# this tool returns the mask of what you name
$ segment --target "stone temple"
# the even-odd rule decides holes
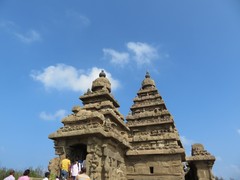
[[[202,144],[193,144],[191,157],[187,157],[178,132],[173,119],[156,87],[153,80],[147,72],[136,97],[133,100],[133,104],[126,118],[117,110],[120,106],[111,93],[111,84],[107,78],[103,70],[97,79],[93,81],[92,86],[87,92],[80,96],[83,106],[75,106],[71,109],[73,113],[62,119],[63,127],[48,136],[54,141],[55,154],[58,156],[49,162],[49,170],[54,174],[59,173],[59,161],[66,155],[70,156],[70,160],[86,160],[87,173],[91,178],[91,180],[187,180],[213,180],[212,167],[216,158],[205,150]]]

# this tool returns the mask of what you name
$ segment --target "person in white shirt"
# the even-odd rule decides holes
[[[16,172],[14,170],[10,170],[9,174],[10,175],[3,179],[4,180],[15,180],[14,173]]]
[[[45,178],[42,180],[48,180],[50,175],[50,173],[49,172],[45,172]]]
[[[74,161],[74,163],[71,167],[71,176],[73,180],[76,180],[77,174],[78,176],[79,170],[78,161]]]

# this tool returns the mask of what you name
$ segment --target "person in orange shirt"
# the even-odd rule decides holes
[[[62,160],[60,166],[61,164],[61,176],[63,180],[66,180],[69,176],[69,174],[71,163],[67,154],[66,157]]]

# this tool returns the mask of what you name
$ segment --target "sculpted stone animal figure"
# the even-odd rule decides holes
[[[51,174],[58,175],[60,174],[60,167],[59,169],[60,165],[60,158],[58,157],[56,157],[52,159],[49,161],[48,169],[50,173],[51,171]]]

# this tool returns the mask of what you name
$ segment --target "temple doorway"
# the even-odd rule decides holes
[[[71,162],[76,161],[76,160],[80,162],[83,162],[83,160],[86,160],[87,152],[87,146],[84,144],[78,144],[70,146],[70,158]]]

